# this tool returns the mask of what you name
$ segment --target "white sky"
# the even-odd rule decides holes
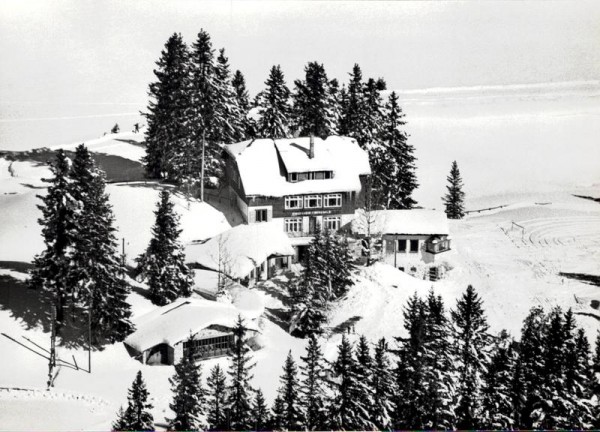
[[[353,64],[358,61],[366,76],[384,76],[390,88],[415,88],[564,81],[598,79],[600,67],[600,2],[571,1],[567,2],[442,2],[386,2],[364,1],[351,2],[239,1],[50,1],[0,0],[0,101],[11,102],[29,101],[94,103],[101,102],[145,102],[147,85],[153,77],[152,70],[166,39],[174,32],[181,32],[187,42],[192,42],[201,27],[212,35],[215,48],[225,47],[233,68],[242,69],[252,93],[260,90],[272,64],[282,64],[288,84],[300,76],[307,61],[316,60],[323,62],[329,75],[346,81]]]

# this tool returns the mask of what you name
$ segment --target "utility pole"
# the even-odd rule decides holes
[[[201,201],[204,202],[204,187],[205,165],[205,131],[203,128],[202,137],[202,151],[201,172]]]
[[[53,371],[56,364],[56,350],[55,346],[56,332],[56,315],[55,304],[51,308],[51,345],[50,349],[48,378],[47,385],[48,391],[53,385]]]

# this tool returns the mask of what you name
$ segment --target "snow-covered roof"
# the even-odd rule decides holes
[[[195,334],[210,326],[217,325],[233,329],[239,314],[245,319],[245,324],[248,329],[258,331],[254,323],[244,315],[242,311],[230,304],[194,298],[184,298],[162,307],[156,309],[135,320],[137,330],[126,338],[124,342],[141,353],[159,344],[165,343],[173,347],[176,343],[186,340],[191,334]]]
[[[256,267],[261,264],[270,256],[291,256],[295,253],[290,240],[280,226],[272,222],[266,222],[247,225],[240,225],[224,232],[203,243],[197,244],[191,244],[186,247],[186,259],[188,263],[198,264],[205,268],[221,271],[236,279],[245,277]]]
[[[417,209],[413,210],[391,210],[383,211],[381,234],[431,235],[449,235],[449,227],[446,214],[442,211]]]
[[[310,137],[283,139],[261,139],[246,141],[225,146],[226,151],[236,160],[246,195],[251,196],[271,196],[276,197],[299,194],[350,191],[359,191],[361,187],[359,176],[371,173],[367,152],[361,149],[353,138],[334,136],[324,139],[314,137],[314,158],[309,158]],[[333,171],[334,175],[332,179],[308,180],[293,183],[286,181],[285,170],[289,173],[296,172],[325,171]],[[285,169],[281,170],[280,157]]]
[[[357,210],[357,216],[352,223],[352,231],[365,235],[369,228],[371,233],[382,234],[427,235],[449,235],[449,227],[447,218],[445,213],[441,211],[418,209],[412,210],[389,210],[373,211],[369,214],[365,214],[363,210]]]

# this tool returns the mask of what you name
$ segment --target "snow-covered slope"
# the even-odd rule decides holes
[[[129,132],[124,132],[115,134],[108,134],[99,138],[83,141],[87,148],[92,152],[118,156],[138,162],[140,162],[145,153],[145,149],[143,143],[144,136],[142,132],[137,133]],[[69,144],[52,146],[52,150],[62,149],[64,150],[73,151],[83,142],[77,142]]]

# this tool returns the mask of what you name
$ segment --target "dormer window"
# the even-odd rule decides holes
[[[289,176],[289,181],[292,182],[297,182],[298,180],[298,173],[290,173]]]
[[[329,179],[333,178],[333,171],[312,171],[308,172],[293,172],[288,174],[288,182],[298,182],[308,180],[318,180]]]

